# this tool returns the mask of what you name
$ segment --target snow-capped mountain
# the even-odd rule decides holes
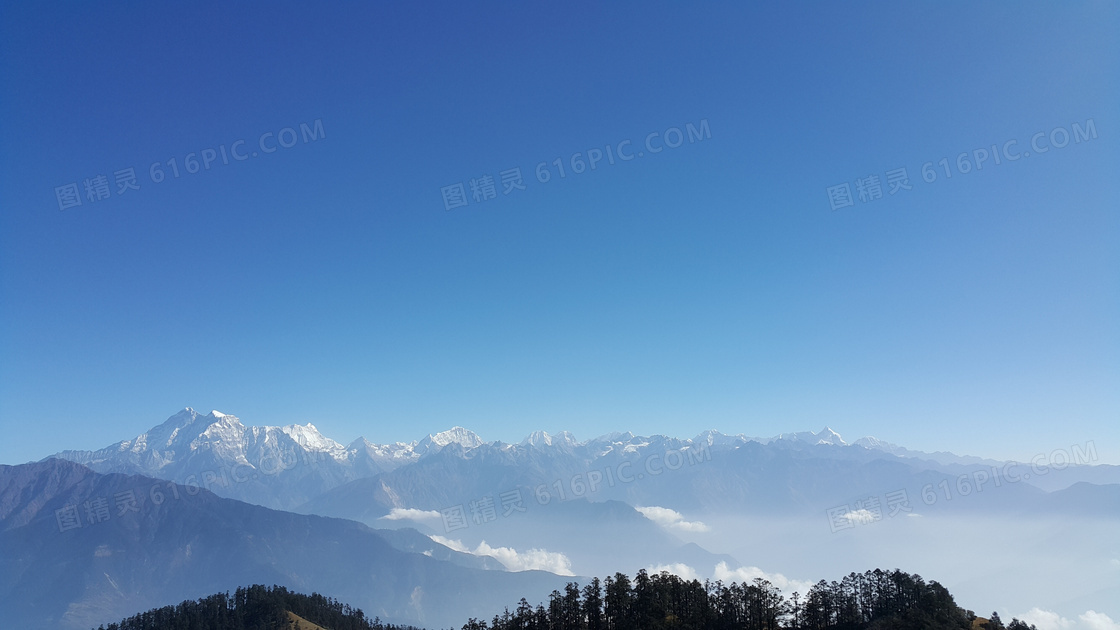
[[[431,484],[434,469],[416,466],[431,458],[438,458],[441,467],[459,468],[458,460],[476,460],[475,466],[500,466],[504,486],[519,483],[548,483],[577,476],[590,470],[662,457],[671,452],[682,454],[741,452],[751,445],[765,446],[768,452],[812,450],[812,456],[837,460],[867,461],[885,457],[920,462],[922,467],[989,465],[989,461],[943,453],[929,454],[913,451],[866,436],[850,444],[832,429],[781,434],[768,438],[728,435],[710,429],[692,439],[612,433],[579,442],[571,433],[533,432],[518,444],[487,442],[470,430],[457,426],[410,443],[377,444],[360,437],[346,446],[320,433],[314,425],[246,426],[235,416],[215,411],[203,414],[187,407],[145,433],[96,451],[63,451],[54,456],[85,465],[96,471],[141,474],[203,487],[217,494],[273,508],[290,509],[307,504],[331,490],[360,479],[380,478],[368,491],[378,495],[379,509],[418,507],[405,501],[401,492],[422,493],[413,497],[428,506],[457,497],[455,487],[466,493],[468,486],[443,481]],[[392,484],[386,475],[407,468]],[[475,469],[459,471],[468,479],[478,476]],[[626,486],[625,493],[636,494],[638,486]],[[619,493],[617,498],[633,498]]]
[[[570,432],[564,431],[555,435],[551,435],[544,431],[535,431],[521,441],[519,445],[525,447],[532,447],[543,448],[564,445],[570,447],[582,444],[576,441],[574,437]]]
[[[335,441],[322,435],[313,424],[309,423],[305,425],[292,425],[280,427],[281,431],[291,438],[304,449],[326,453],[337,460],[346,461],[349,456],[347,448]]]
[[[456,444],[465,449],[477,448],[485,442],[475,433],[462,427],[456,426],[449,430],[434,434],[430,434],[413,445],[412,452],[419,456],[438,452],[450,444]]]
[[[268,517],[268,523],[240,522],[266,513],[239,507],[232,516],[220,517],[209,497],[186,521],[195,530],[174,533],[168,548],[178,554],[184,540],[200,554],[206,540],[216,567],[239,557],[241,546],[264,545],[287,552],[289,542],[272,544],[276,522],[289,523],[283,538],[307,545],[333,562],[366,562],[364,555],[337,552],[352,545],[314,532],[332,517],[361,522],[376,529],[411,527],[476,558],[484,547],[518,559],[513,550],[525,550],[547,566],[585,574],[603,574],[621,568],[738,566],[726,541],[742,539],[745,553],[779,558],[833,554],[836,510],[868,522],[889,521],[877,530],[903,535],[926,527],[924,519],[945,518],[947,523],[974,516],[1013,522],[1080,518],[1106,521],[1120,516],[1120,467],[1072,465],[1048,472],[1043,478],[1057,488],[1051,493],[1032,483],[1038,475],[1027,463],[1011,470],[955,457],[950,463],[869,437],[850,443],[830,428],[758,438],[709,430],[689,439],[624,432],[579,441],[569,433],[533,432],[517,444],[486,440],[460,426],[412,442],[383,445],[359,438],[344,446],[310,425],[246,426],[237,417],[215,411],[203,414],[187,408],[140,435],[96,451],[66,451],[57,456],[86,465],[98,473],[122,472],[178,482],[185,490],[169,490],[168,481],[144,481],[145,498],[154,505],[169,496],[208,497],[198,486],[220,496],[284,510]],[[108,497],[131,477],[102,475]],[[212,520],[225,522],[220,532],[249,532],[239,538],[213,535]],[[85,576],[93,583],[110,574],[98,566]],[[65,550],[72,557],[91,558],[90,548]],[[8,551],[16,558],[22,541],[9,537]],[[431,550],[422,538],[409,543],[421,554]],[[43,462],[44,469],[66,470],[66,463]],[[186,499],[170,506],[177,511],[188,505]],[[87,500],[85,490],[67,501]],[[54,572],[61,563],[43,565]]]
[[[374,445],[360,438],[347,447],[323,435],[311,424],[281,426],[245,426],[237,417],[214,410],[205,415],[187,407],[143,434],[96,451],[63,451],[54,456],[85,465],[98,472],[116,472],[147,475],[204,487],[221,495],[275,508],[289,508],[348,481],[378,474],[416,460],[420,455],[413,444]]]
[[[96,471],[147,475],[204,487],[220,495],[274,508],[288,509],[300,505],[321,493],[355,479],[371,477],[437,454],[451,444],[467,451],[486,444],[476,433],[459,426],[410,443],[377,444],[360,437],[345,446],[321,433],[313,424],[278,426],[246,426],[235,416],[214,410],[205,414],[188,407],[143,434],[95,451],[63,451],[53,456],[85,465]]]
[[[787,440],[807,443],[810,444],[827,444],[847,447],[848,443],[844,441],[840,435],[827,426],[819,432],[815,433],[809,431],[793,433],[783,433],[770,439],[769,441]]]
[[[734,446],[744,444],[751,441],[766,444],[781,441],[812,445],[824,445],[847,446],[852,445],[847,442],[836,432],[827,426],[818,432],[807,431],[791,433],[782,433],[769,438],[749,437],[743,434],[733,435],[726,435],[714,430],[705,431],[696,437],[694,441],[702,441],[712,445]],[[873,437],[865,437],[854,443],[869,448],[880,450],[885,450],[893,445],[880,441]]]

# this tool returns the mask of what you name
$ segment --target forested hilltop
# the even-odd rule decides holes
[[[461,630],[884,630],[902,628],[909,630],[1037,630],[1015,618],[1005,626],[996,613],[985,619],[957,606],[951,594],[939,583],[897,570],[874,570],[851,574],[839,581],[816,583],[805,596],[795,593],[788,599],[771,583],[760,578],[748,583],[687,580],[666,572],[655,574],[639,571],[633,580],[620,572],[601,581],[595,578],[583,588],[571,581],[563,592],[553,591],[548,602],[534,606],[525,599],[488,621],[470,618]],[[416,630],[409,626],[396,626],[367,618],[363,611],[318,594],[304,595],[279,587],[254,586],[141,613],[98,630]]]
[[[99,630],[316,630],[320,628],[327,630],[418,630],[410,626],[397,626],[368,619],[362,610],[318,594],[307,595],[293,592],[281,586],[266,587],[262,585],[254,585],[246,588],[239,588],[232,594],[220,593],[204,598],[144,612],[115,623],[100,626]],[[294,620],[289,613],[296,615],[302,619]]]
[[[995,612],[989,620],[957,606],[949,592],[942,585],[905,572],[874,569],[861,574],[851,573],[839,582],[817,582],[804,597],[795,592],[788,600],[773,584],[760,578],[748,583],[733,583],[688,581],[666,572],[651,575],[640,570],[633,580],[620,572],[601,581],[597,578],[581,589],[577,583],[569,583],[563,593],[554,590],[546,606],[539,603],[535,609],[524,597],[512,612],[508,609],[488,622],[470,618],[462,630],[857,630],[882,630],[903,628],[915,630],[1036,630],[1015,618],[1005,627]]]

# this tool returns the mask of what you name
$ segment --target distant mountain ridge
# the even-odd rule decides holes
[[[98,465],[104,462],[128,462],[157,470],[173,464],[187,451],[210,449],[226,458],[246,462],[261,451],[271,455],[268,446],[296,445],[307,451],[328,456],[340,462],[368,466],[376,472],[388,471],[455,443],[468,450],[486,444],[503,444],[499,441],[486,442],[474,432],[459,426],[407,443],[378,444],[361,437],[345,445],[325,436],[311,423],[280,426],[245,426],[237,416],[213,410],[205,415],[188,406],[148,431],[130,440],[124,440],[95,451],[65,450],[51,456],[89,465]],[[715,430],[705,431],[690,440],[656,434],[649,437],[724,444],[740,444],[753,441],[765,444],[781,440],[811,444],[856,445],[890,452],[901,447],[868,436],[850,444],[828,426],[816,433],[809,431],[780,434],[769,438],[751,437],[744,434],[724,434]],[[615,443],[631,444],[649,438],[629,433],[610,433],[591,439],[580,441],[567,431],[552,435],[544,431],[534,431],[517,445],[526,447],[578,446]]]
[[[130,440],[124,440],[95,451],[65,450],[50,456],[93,466],[106,463],[129,464],[155,472],[174,464],[190,451],[210,450],[228,460],[247,463],[256,455],[274,455],[285,446],[297,446],[307,452],[327,456],[339,462],[365,468],[374,473],[388,471],[453,444],[469,449],[486,444],[503,444],[499,441],[486,442],[474,432],[459,426],[407,443],[378,444],[359,437],[346,446],[324,435],[312,424],[277,426],[245,426],[237,416],[213,410],[205,415],[189,406],[148,431]],[[889,452],[901,448],[869,436],[850,444],[828,426],[816,433],[809,431],[781,434],[769,438],[751,437],[741,434],[724,434],[714,430],[703,432],[688,442],[730,445],[753,441],[765,444],[781,440],[811,444],[856,445]],[[525,447],[584,446],[595,444],[633,444],[650,439],[631,433],[610,433],[580,442],[568,431],[552,435],[544,431],[534,431],[518,444]],[[676,439],[669,436],[654,435],[648,437]]]
[[[904,460],[918,466],[942,470],[955,467],[998,466],[1003,462],[948,453],[921,453],[868,436],[849,443],[828,426],[819,431],[784,433],[768,438],[730,435],[709,429],[688,440],[661,435],[639,436],[630,432],[614,433],[580,441],[567,431],[553,435],[535,430],[517,445],[487,440],[460,426],[406,443],[377,444],[360,437],[345,445],[323,435],[314,425],[246,426],[235,416],[215,411],[202,414],[188,407],[143,434],[95,451],[64,450],[53,456],[85,465],[98,472],[140,474],[207,488],[222,496],[279,509],[293,509],[309,504],[332,490],[361,479],[380,478],[445,452],[458,459],[511,457],[529,468],[518,479],[538,479],[537,483],[550,482],[562,476],[577,475],[594,467],[596,462],[649,457],[673,451],[681,453],[709,448],[725,453],[754,444],[781,449],[831,449],[819,453],[830,458],[865,460],[869,457]],[[1119,467],[1069,481],[1088,480],[1097,483],[1120,479]],[[383,505],[411,507],[392,497],[398,491],[383,484],[375,484],[375,491],[387,493]],[[411,486],[407,491],[416,492],[421,486]]]
[[[235,416],[214,410],[204,415],[188,407],[141,435],[95,451],[66,450],[50,456],[79,463],[99,472],[116,472],[147,475],[182,482],[202,485],[223,495],[275,508],[291,507],[351,480],[373,476],[415,461],[422,456],[438,452],[450,444],[472,447],[483,444],[478,435],[459,427],[410,443],[374,444],[361,437],[345,446],[323,435],[312,424],[279,426],[246,426]]]

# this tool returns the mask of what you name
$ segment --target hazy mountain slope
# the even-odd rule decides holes
[[[923,487],[947,483],[955,496],[957,480],[963,475],[975,485],[975,475],[988,475],[988,480],[970,501],[934,503],[937,510],[1026,509],[1045,493],[1029,484],[1004,482],[997,489],[989,467],[961,466],[926,468],[921,462],[857,448],[828,445],[763,444],[751,441],[734,447],[713,445],[701,450],[694,445],[678,450],[653,445],[632,452],[614,451],[593,458],[487,445],[466,452],[453,448],[384,474],[343,484],[298,507],[296,511],[349,518],[373,524],[396,508],[441,510],[488,496],[496,500],[503,492],[519,490],[526,501],[536,504],[585,497],[595,501],[618,500],[634,506],[661,506],[692,515],[737,514],[774,516],[816,514],[832,506],[863,497],[905,490],[911,503],[919,503]]]
[[[503,571],[508,570],[501,562],[489,556],[480,556],[454,550],[436,542],[430,537],[413,528],[403,528],[399,529],[376,529],[375,533],[396,549],[411,553],[417,553],[462,566],[475,569]]]
[[[473,569],[398,549],[365,526],[355,522],[282,512],[217,497],[211,493],[139,476],[101,475],[70,462],[52,460],[33,464],[0,467],[0,608],[13,627],[85,628],[141,610],[251,583],[273,583],[304,591],[315,591],[349,601],[383,618],[437,626],[455,623],[464,615],[493,615],[494,607],[531,591],[541,598],[566,580],[544,572],[513,573]],[[82,527],[61,531],[56,510],[77,505]],[[89,522],[85,505],[104,499],[108,505],[104,520]],[[124,511],[117,507],[117,497],[134,496],[136,510]]]

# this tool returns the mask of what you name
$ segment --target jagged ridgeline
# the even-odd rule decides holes
[[[254,585],[246,588],[239,588],[233,593],[220,593],[204,598],[152,610],[129,617],[118,623],[100,626],[99,630],[419,630],[409,626],[398,626],[368,619],[362,611],[334,599],[317,594],[308,595],[292,592],[281,586]]]
[[[652,574],[640,570],[633,580],[621,572],[600,581],[597,577],[581,589],[578,583],[570,582],[563,593],[554,590],[548,602],[532,605],[523,597],[512,612],[509,608],[489,621],[470,618],[461,630],[884,630],[899,628],[930,630],[1037,630],[1015,618],[1006,627],[996,613],[985,619],[957,606],[948,590],[935,581],[926,582],[920,575],[878,569],[850,574],[838,582],[817,582],[804,597],[796,593],[788,599],[767,580],[738,583],[686,580],[666,572]],[[410,626],[397,626],[368,619],[361,610],[318,594],[304,595],[279,587],[253,586],[196,600],[145,612],[98,630],[418,630]]]

